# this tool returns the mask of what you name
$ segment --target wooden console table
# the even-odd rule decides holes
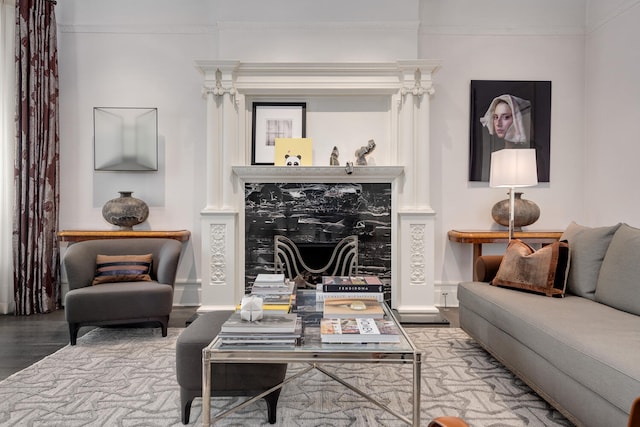
[[[449,230],[448,237],[450,241],[469,244],[473,244],[473,260],[472,269],[474,269],[476,260],[482,255],[482,245],[486,243],[508,243],[508,230],[500,231],[457,230]],[[563,231],[514,231],[513,237],[521,240],[527,243],[536,243],[544,245],[552,243],[560,239]]]
[[[66,242],[73,243],[88,240],[107,239],[130,238],[168,238],[177,240],[183,242],[188,241],[190,237],[190,231],[186,230],[170,231],[138,230],[64,230],[58,232],[58,238],[60,242]]]

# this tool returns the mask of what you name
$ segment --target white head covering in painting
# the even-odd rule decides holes
[[[506,102],[511,109],[513,117],[513,123],[507,131],[504,138],[507,141],[519,144],[527,143],[528,130],[530,125],[530,113],[531,105],[530,101],[507,94],[494,98],[484,116],[480,118],[480,122],[488,129],[490,135],[494,135],[495,131],[493,123],[493,115],[496,107],[499,102]]]

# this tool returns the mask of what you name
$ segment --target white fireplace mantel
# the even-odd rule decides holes
[[[439,61],[425,60],[408,60],[393,62],[342,62],[338,63],[316,62],[277,62],[257,63],[234,61],[197,61],[196,63],[205,76],[205,90],[228,91],[232,94],[281,96],[288,95],[393,95],[403,88],[407,91],[432,91],[431,76],[439,67]]]
[[[403,166],[353,166],[353,172],[348,174],[345,166],[305,166],[299,167],[277,166],[257,166],[233,166],[232,169],[235,175],[245,183],[277,183],[300,182],[332,183],[339,182],[365,182],[369,183],[384,182],[391,182],[402,175],[404,170]]]
[[[202,268],[201,311],[228,309],[235,306],[244,291],[244,183],[331,182],[392,182],[392,303],[402,319],[419,320],[431,316],[438,317],[434,287],[434,228],[435,215],[430,202],[430,97],[434,92],[433,75],[439,67],[439,61],[415,60],[375,63],[244,62],[231,60],[196,61],[204,77],[203,92],[207,101],[206,203],[201,213],[202,237]],[[378,142],[384,155],[372,166],[355,166],[352,173],[348,174],[345,166],[326,166],[284,167],[250,165],[252,101],[270,99],[279,100],[321,97],[325,107],[333,101],[362,96],[386,99],[388,140]]]

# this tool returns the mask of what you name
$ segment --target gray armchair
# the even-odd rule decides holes
[[[180,242],[172,239],[142,238],[138,239],[111,239],[84,241],[70,245],[62,261],[66,271],[70,289],[65,298],[65,317],[69,325],[70,339],[71,345],[75,345],[78,332],[81,326],[95,326],[142,323],[157,323],[162,329],[162,335],[166,337],[169,318],[173,303],[173,288],[182,246]],[[96,258],[98,254],[103,255],[135,255],[152,254],[152,259],[150,275],[152,281],[140,281],[92,284],[96,271]]]

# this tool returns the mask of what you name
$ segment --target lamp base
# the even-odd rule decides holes
[[[514,217],[513,230],[520,231],[522,227],[530,225],[534,223],[539,219],[540,213],[540,209],[536,203],[526,199],[522,199],[522,192],[514,192]],[[510,214],[509,209],[509,199],[498,201],[492,208],[491,214],[495,222],[505,227],[509,227],[509,218]]]

